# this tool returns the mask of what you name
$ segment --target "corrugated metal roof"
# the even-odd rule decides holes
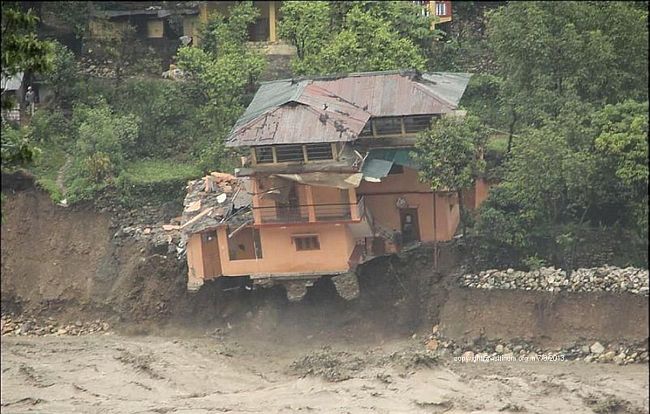
[[[226,146],[245,146],[294,143],[350,141],[356,139],[370,116],[374,117],[448,113],[456,109],[471,75],[466,73],[449,73],[441,72],[420,74],[412,71],[389,71],[385,72],[354,73],[346,75],[304,79],[289,79],[263,83],[245,113],[238,121],[226,142]],[[327,115],[333,122],[320,122]]]
[[[248,123],[241,123],[237,131],[225,145],[231,146],[256,145],[313,143],[324,142],[346,142],[356,139],[371,115],[370,114],[324,89],[313,84],[305,85],[294,88],[283,90],[284,96],[290,95],[286,92],[291,89],[291,101],[279,106],[264,104],[263,108],[269,108],[265,111],[260,107],[262,114],[252,118]]]
[[[22,84],[23,76],[24,76],[23,72],[20,72],[9,78],[4,77],[6,76],[1,76],[0,89],[10,91],[18,90]]]

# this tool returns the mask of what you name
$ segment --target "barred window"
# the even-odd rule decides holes
[[[322,160],[329,160],[333,159],[332,145],[329,143],[321,143],[317,144],[306,144],[307,157],[309,161]]]
[[[378,135],[398,135],[402,133],[401,121],[400,117],[385,117],[383,118],[378,118],[374,119],[375,127]]]
[[[318,236],[298,236],[292,237],[297,251],[316,250],[320,250],[320,245]]]
[[[260,147],[255,147],[255,153],[256,161],[258,164],[269,163],[273,163],[273,156],[272,147],[270,146],[264,146]]]
[[[432,115],[417,115],[413,116],[408,116],[404,118],[405,133],[414,133],[422,131],[428,129],[430,125],[431,121],[433,117]]]
[[[275,147],[277,159],[277,162],[299,162],[304,161],[304,157],[302,145],[280,145]]]

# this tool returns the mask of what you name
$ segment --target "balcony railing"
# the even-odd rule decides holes
[[[293,206],[280,206],[258,207],[253,207],[257,220],[258,224],[306,223],[313,222],[346,221],[353,220],[352,210],[356,210],[355,219],[361,218],[365,209],[363,198],[356,203],[309,204],[304,204]]]

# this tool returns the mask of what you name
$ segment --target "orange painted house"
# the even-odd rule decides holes
[[[462,73],[424,73],[392,71],[352,74],[336,77],[281,80],[263,83],[226,141],[226,146],[241,148],[250,153],[234,176],[217,173],[192,183],[195,196],[186,200],[187,221],[182,226],[187,237],[188,287],[195,290],[206,280],[222,277],[248,276],[255,284],[283,283],[300,298],[310,284],[319,277],[353,274],[358,264],[378,256],[395,252],[415,243],[450,240],[455,235],[459,221],[459,207],[455,194],[432,191],[428,185],[418,180],[417,166],[410,157],[417,133],[427,128],[433,118],[457,113],[457,106],[471,75]],[[483,184],[470,191],[472,203],[477,204],[485,197]]]

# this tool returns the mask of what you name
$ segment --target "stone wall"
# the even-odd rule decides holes
[[[648,338],[648,297],[629,293],[624,294],[604,292],[553,292],[514,290],[494,290],[467,288],[456,288],[451,290],[440,315],[440,330],[446,337],[460,341],[479,337],[508,340],[517,339],[530,340],[546,346],[562,346],[580,339],[592,339],[609,341],[624,340],[644,340]]]

